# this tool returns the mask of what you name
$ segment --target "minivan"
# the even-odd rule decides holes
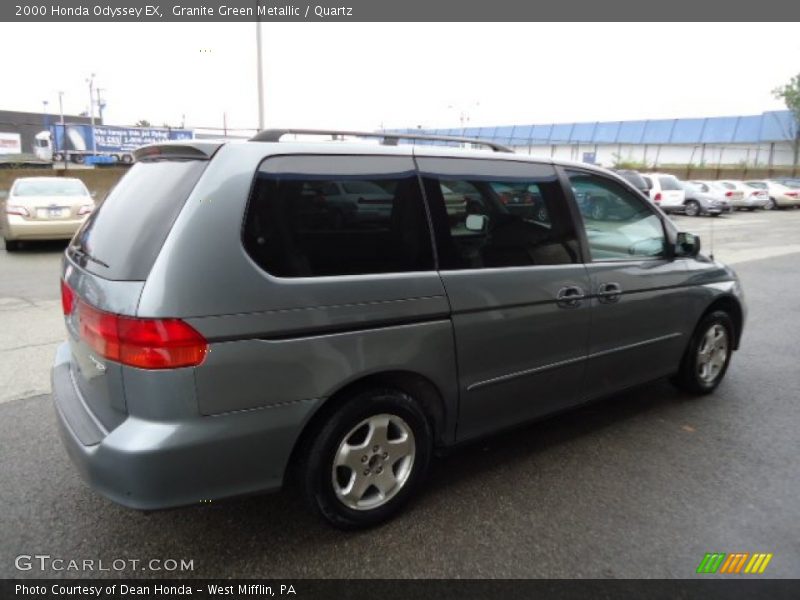
[[[119,504],[142,510],[162,509],[277,489],[290,480],[298,483],[311,508],[334,526],[352,529],[376,524],[394,515],[421,485],[434,453],[668,375],[684,391],[706,395],[718,386],[741,339],[745,311],[741,288],[733,270],[701,254],[699,238],[677,230],[665,214],[622,178],[600,167],[522,156],[479,140],[366,133],[384,142],[282,140],[286,133],[305,134],[307,130],[266,130],[247,141],[164,143],[138,149],[135,163],[65,249],[61,286],[68,341],[58,348],[51,376],[60,432],[71,459],[90,486]],[[341,220],[325,212],[338,210],[341,189],[355,190],[350,217]],[[508,190],[522,190],[537,202],[504,203]],[[609,207],[600,214],[580,210],[578,197]],[[489,144],[491,152],[458,147],[465,144]],[[456,192],[464,201],[445,202]]]
[[[667,213],[675,211],[683,211],[686,198],[685,191],[680,182],[674,175],[662,173],[650,173],[642,176],[648,186],[650,199]]]

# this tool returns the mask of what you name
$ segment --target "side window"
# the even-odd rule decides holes
[[[616,182],[599,175],[583,172],[567,171],[583,219],[592,259],[596,261],[644,258],[655,258],[664,256],[666,247],[665,236],[662,221],[648,206],[632,193]]]
[[[441,269],[466,269],[565,264],[580,262],[577,238],[562,191],[554,170],[548,165],[528,165],[527,173],[523,162],[515,174],[506,169],[494,175],[484,159],[479,166],[463,160],[457,165],[433,174],[422,166],[425,189],[436,231]],[[433,161],[440,167],[447,159]]]
[[[246,251],[259,266],[271,274],[282,277],[330,276],[432,270],[434,266],[431,237],[418,180],[413,172],[396,173],[374,172],[353,173],[355,158],[345,157],[350,171],[338,174],[329,172],[340,158],[331,158],[320,172],[292,171],[289,164],[285,172],[275,172],[265,168],[270,161],[265,161],[257,174],[245,220],[243,240]],[[373,159],[368,164],[374,164],[381,159]]]

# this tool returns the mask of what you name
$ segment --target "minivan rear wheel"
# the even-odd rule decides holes
[[[432,454],[432,429],[426,415],[410,395],[395,389],[371,389],[353,396],[330,416],[308,447],[301,473],[305,495],[313,510],[332,525],[341,529],[356,529],[374,526],[393,517],[413,495],[423,480]]]
[[[18,250],[19,248],[19,242],[15,240],[11,240],[5,239],[4,242],[5,248],[7,252],[13,252]]]
[[[695,394],[707,394],[713,392],[724,377],[732,355],[734,339],[734,326],[731,318],[726,311],[714,311],[704,317],[698,324],[683,358],[680,369],[672,381],[682,390]]]

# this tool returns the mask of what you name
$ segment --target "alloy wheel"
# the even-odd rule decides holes
[[[697,352],[697,362],[696,360],[698,378],[705,384],[712,384],[720,374],[724,368],[728,358],[729,348],[729,343],[727,330],[720,323],[715,323],[707,330],[700,343]]]
[[[416,452],[416,443],[411,427],[398,415],[378,414],[363,420],[346,434],[340,443],[334,458],[332,470],[332,483],[337,498],[347,507],[356,510],[372,510],[389,502],[406,484],[412,471]]]

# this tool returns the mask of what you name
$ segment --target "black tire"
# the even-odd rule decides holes
[[[80,154],[75,154],[73,155],[72,156],[72,161],[76,164],[82,164],[86,161],[84,155]]]
[[[311,440],[299,465],[299,475],[304,494],[312,510],[334,527],[346,530],[360,529],[377,525],[393,517],[414,494],[423,482],[432,455],[433,432],[429,421],[419,404],[410,395],[395,389],[383,388],[363,391],[353,396],[328,417]],[[412,445],[414,453],[404,481],[387,500],[375,499],[374,502],[384,502],[373,508],[352,508],[340,499],[334,486],[334,476],[354,482],[366,475],[366,470],[373,469],[367,477],[378,476],[383,463],[394,472],[401,459],[393,465],[388,462],[381,463],[383,448],[376,454],[371,447],[363,448],[364,456],[358,457],[365,467],[365,473],[358,473],[348,467],[342,467],[334,474],[334,461],[342,443],[357,436],[363,429],[352,430],[366,420],[388,414],[409,427],[413,435]],[[376,498],[377,487],[369,486],[363,494],[363,498]]]
[[[704,395],[713,392],[724,377],[731,359],[735,337],[735,327],[730,315],[724,311],[718,310],[705,315],[700,321],[695,330],[684,354],[678,373],[672,378],[672,382],[679,388],[687,392],[698,395]],[[726,352],[723,363],[713,378],[706,379],[701,376],[701,368],[699,362],[699,354],[705,343],[706,334],[716,326],[722,327],[726,334]]]
[[[15,240],[6,240],[8,239],[4,240],[5,244],[5,250],[8,252],[14,252],[18,250],[19,250],[19,242]]]
[[[121,162],[124,164],[131,164],[133,161],[133,157],[129,154],[123,154],[121,158]]]
[[[771,210],[778,210],[781,208],[780,207],[775,199],[776,198],[770,198],[768,207],[767,208]]]

